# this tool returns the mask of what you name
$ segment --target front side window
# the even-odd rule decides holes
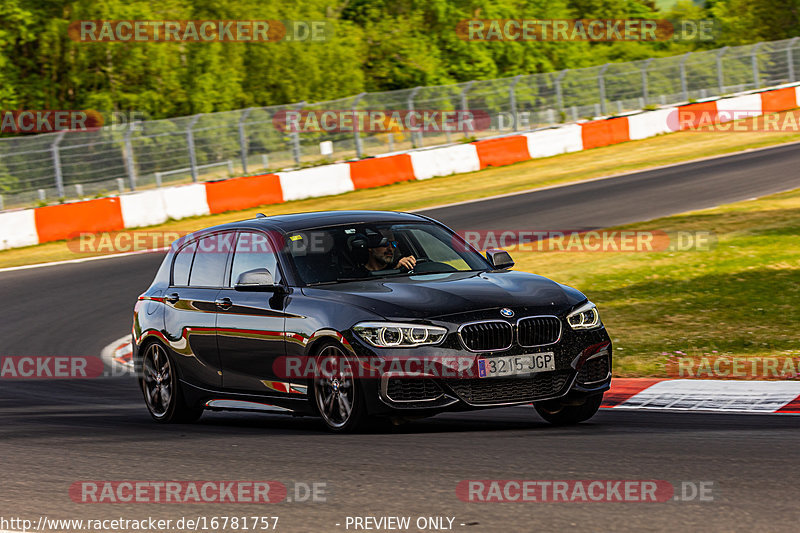
[[[238,236],[232,264],[230,280],[229,286],[234,286],[241,274],[247,271],[262,268],[267,268],[272,275],[275,283],[279,283],[280,279],[280,275],[277,263],[277,257],[266,235],[255,232],[242,232]]]
[[[232,249],[233,233],[221,233],[207,236],[197,241],[197,248],[191,270],[189,281],[189,285],[195,287],[222,287],[228,255]]]

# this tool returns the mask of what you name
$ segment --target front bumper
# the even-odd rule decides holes
[[[512,377],[478,378],[476,373],[455,377],[437,372],[407,374],[403,372],[389,371],[382,373],[379,379],[371,379],[363,381],[369,411],[374,414],[433,414],[437,412],[467,410],[525,404],[568,396],[572,400],[601,393],[609,388],[611,379],[612,347],[606,330],[602,327],[595,330],[579,332],[571,332],[557,343],[532,350],[516,347],[498,352],[486,353],[467,352],[462,346],[445,343],[439,347],[418,348],[406,355],[421,358],[466,357],[476,361],[478,357],[488,358],[541,351],[555,352],[556,370]],[[397,350],[379,350],[353,339],[352,343],[357,354],[369,357],[398,356]]]

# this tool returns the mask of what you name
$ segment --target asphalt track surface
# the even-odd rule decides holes
[[[229,413],[207,413],[197,425],[164,427],[151,422],[132,378],[122,377],[77,381],[0,381],[0,517],[48,518],[167,518],[231,515],[280,516],[278,531],[345,531],[346,516],[455,516],[454,531],[656,530],[661,531],[796,531],[798,523],[800,418],[792,416],[603,411],[589,422],[573,428],[550,428],[529,408],[512,408],[441,416],[404,425],[385,433],[348,436],[328,435],[316,419]],[[557,230],[599,228],[713,206],[799,187],[800,145],[791,145],[552,189],[424,211],[456,229]],[[0,355],[93,355],[130,329],[132,304],[153,276],[162,254],[148,254],[0,273]],[[272,505],[82,505],[71,502],[67,488],[77,480],[278,480],[286,484],[324,482],[328,493],[326,503],[284,503]],[[674,483],[713,481],[713,501],[650,503],[465,503],[456,498],[455,485],[464,479],[657,479]]]

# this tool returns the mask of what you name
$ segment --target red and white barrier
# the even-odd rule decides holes
[[[133,193],[120,196],[120,206],[125,228],[134,228],[150,226],[160,224],[165,222],[169,219],[165,204],[163,192],[159,189]]]
[[[800,413],[800,382],[794,381],[705,380],[695,379],[613,379],[611,390],[605,394],[602,407],[613,409],[689,411],[766,413]]]
[[[192,184],[165,188],[161,189],[163,196],[163,202],[168,218],[177,219],[210,214],[206,193],[206,184]]]
[[[206,183],[176,186],[106,198],[0,213],[0,250],[71,238],[80,233],[110,231],[161,224],[167,220],[245,209],[262,205],[339,194],[357,189],[376,187],[403,181],[428,179],[433,177],[472,172],[491,166],[502,166],[532,159],[605,146],[722,121],[800,108],[800,85],[765,89],[759,92],[618,117],[565,125],[559,127],[459,144],[278,173],[241,177]]]
[[[340,194],[354,190],[354,186],[350,176],[350,165],[346,163],[335,164],[277,173],[279,177],[284,202],[308,198]]]
[[[480,170],[481,166],[476,147],[472,143],[409,152],[415,177],[418,181],[440,176],[472,172]]]
[[[12,211],[0,213],[0,250],[33,245],[40,243],[37,232],[35,218],[33,208],[28,210]]]
[[[583,150],[583,146],[581,130],[580,124],[570,124],[561,127],[546,129],[523,134],[527,140],[527,146],[530,159],[538,158],[549,157],[561,154]]]
[[[630,140],[637,140],[646,138],[661,134],[677,131],[677,110],[674,108],[665,108],[636,114],[626,117],[629,125],[629,134]]]

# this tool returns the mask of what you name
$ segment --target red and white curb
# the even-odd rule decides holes
[[[605,395],[602,407],[609,409],[683,411],[753,413],[800,414],[800,381],[707,380],[695,379],[633,379],[618,378],[613,380],[611,388]]]
[[[121,370],[125,373],[133,372],[131,335],[127,335],[116,340],[108,345],[102,350],[101,354],[102,360],[115,371]]]

